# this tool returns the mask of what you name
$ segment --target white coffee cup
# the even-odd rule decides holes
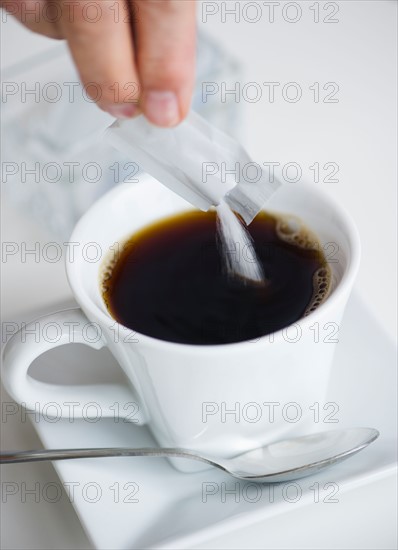
[[[125,183],[116,187],[94,204],[78,223],[70,240],[66,264],[70,286],[81,308],[61,311],[37,320],[25,328],[25,336],[17,332],[4,347],[3,380],[8,393],[19,403],[31,410],[55,401],[63,416],[77,418],[92,414],[115,417],[115,403],[120,416],[129,421],[147,425],[160,446],[189,448],[222,456],[230,456],[292,433],[298,434],[322,429],[316,418],[315,407],[322,409],[325,402],[333,355],[338,339],[341,320],[359,267],[360,245],[357,230],[346,212],[315,185],[286,184],[268,201],[267,210],[298,215],[318,237],[329,261],[333,276],[332,290],[325,302],[313,312],[290,327],[256,340],[223,345],[190,345],[167,342],[134,332],[116,323],[107,310],[101,292],[101,279],[106,261],[118,246],[142,227],[164,217],[191,209],[191,205],[145,174],[138,183]],[[44,383],[32,378],[28,372],[31,363],[41,354],[55,347],[70,343],[83,343],[97,349],[107,346],[127,376],[129,385],[114,385],[64,386]],[[56,327],[57,338],[28,339],[29,330],[38,325],[40,334],[48,333],[46,327]],[[177,461],[177,467],[185,472],[204,468],[193,461]]]

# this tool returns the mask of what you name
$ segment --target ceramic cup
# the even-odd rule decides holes
[[[130,330],[118,324],[108,312],[101,294],[101,278],[111,253],[137,230],[157,220],[193,208],[149,176],[141,176],[139,183],[124,183],[116,187],[94,204],[78,223],[70,240],[66,268],[70,285],[80,308],[61,311],[37,320],[24,330],[27,336],[30,328],[43,335],[53,332],[53,337],[30,338],[19,333],[14,335],[4,349],[3,378],[7,391],[18,402],[29,409],[55,401],[63,416],[89,419],[89,415],[115,418],[115,409],[119,417],[136,424],[147,424],[159,446],[183,447],[222,456],[231,456],[288,435],[321,430],[319,412],[324,410],[333,354],[339,339],[341,320],[359,266],[360,246],[356,228],[347,213],[316,185],[286,184],[267,203],[267,210],[298,215],[319,238],[333,273],[332,290],[325,302],[313,312],[293,325],[275,333],[252,341],[212,346],[189,345],[162,341]],[[74,386],[52,385],[33,379],[28,372],[29,366],[41,354],[57,346],[71,343],[82,343],[97,349],[107,346],[126,375],[127,385],[98,385]],[[203,468],[203,464],[179,459],[174,464],[181,470],[190,471]]]

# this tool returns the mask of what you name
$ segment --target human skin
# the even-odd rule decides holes
[[[0,0],[0,6],[14,16],[28,29],[51,38],[67,40],[73,58],[86,91],[97,102],[99,107],[117,118],[129,118],[143,112],[152,123],[165,127],[176,126],[186,115],[190,106],[194,84],[196,43],[195,0]]]

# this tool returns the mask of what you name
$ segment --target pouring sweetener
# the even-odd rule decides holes
[[[253,165],[252,160],[240,144],[210,124],[197,114],[191,111],[187,118],[175,128],[160,128],[151,124],[143,115],[130,120],[116,121],[106,132],[109,142],[128,157],[139,163],[144,170],[199,209],[206,211],[213,206],[217,208],[219,240],[226,270],[232,276],[238,276],[244,281],[262,282],[264,278],[261,267],[257,260],[251,238],[245,226],[234,213],[238,214],[248,226],[273,193],[279,188],[280,184],[275,178],[271,181],[267,174],[258,166],[255,181],[243,179],[240,175],[246,171],[239,168]],[[251,252],[250,261],[241,254],[232,254],[234,249],[242,250],[246,247]],[[237,171],[228,167],[239,167]],[[220,169],[227,166],[227,170]]]

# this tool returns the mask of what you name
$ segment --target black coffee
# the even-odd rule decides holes
[[[328,294],[330,283],[330,271],[322,251],[315,237],[296,219],[260,213],[248,228],[259,260],[262,265],[266,280],[264,286],[228,276],[223,267],[223,260],[217,243],[216,213],[193,211],[162,220],[133,235],[108,270],[103,282],[103,295],[111,315],[120,323],[137,332],[166,341],[197,345],[229,343],[255,339],[283,328],[295,322],[316,308]],[[252,261],[251,251],[235,248],[230,254],[241,254],[245,261]]]

